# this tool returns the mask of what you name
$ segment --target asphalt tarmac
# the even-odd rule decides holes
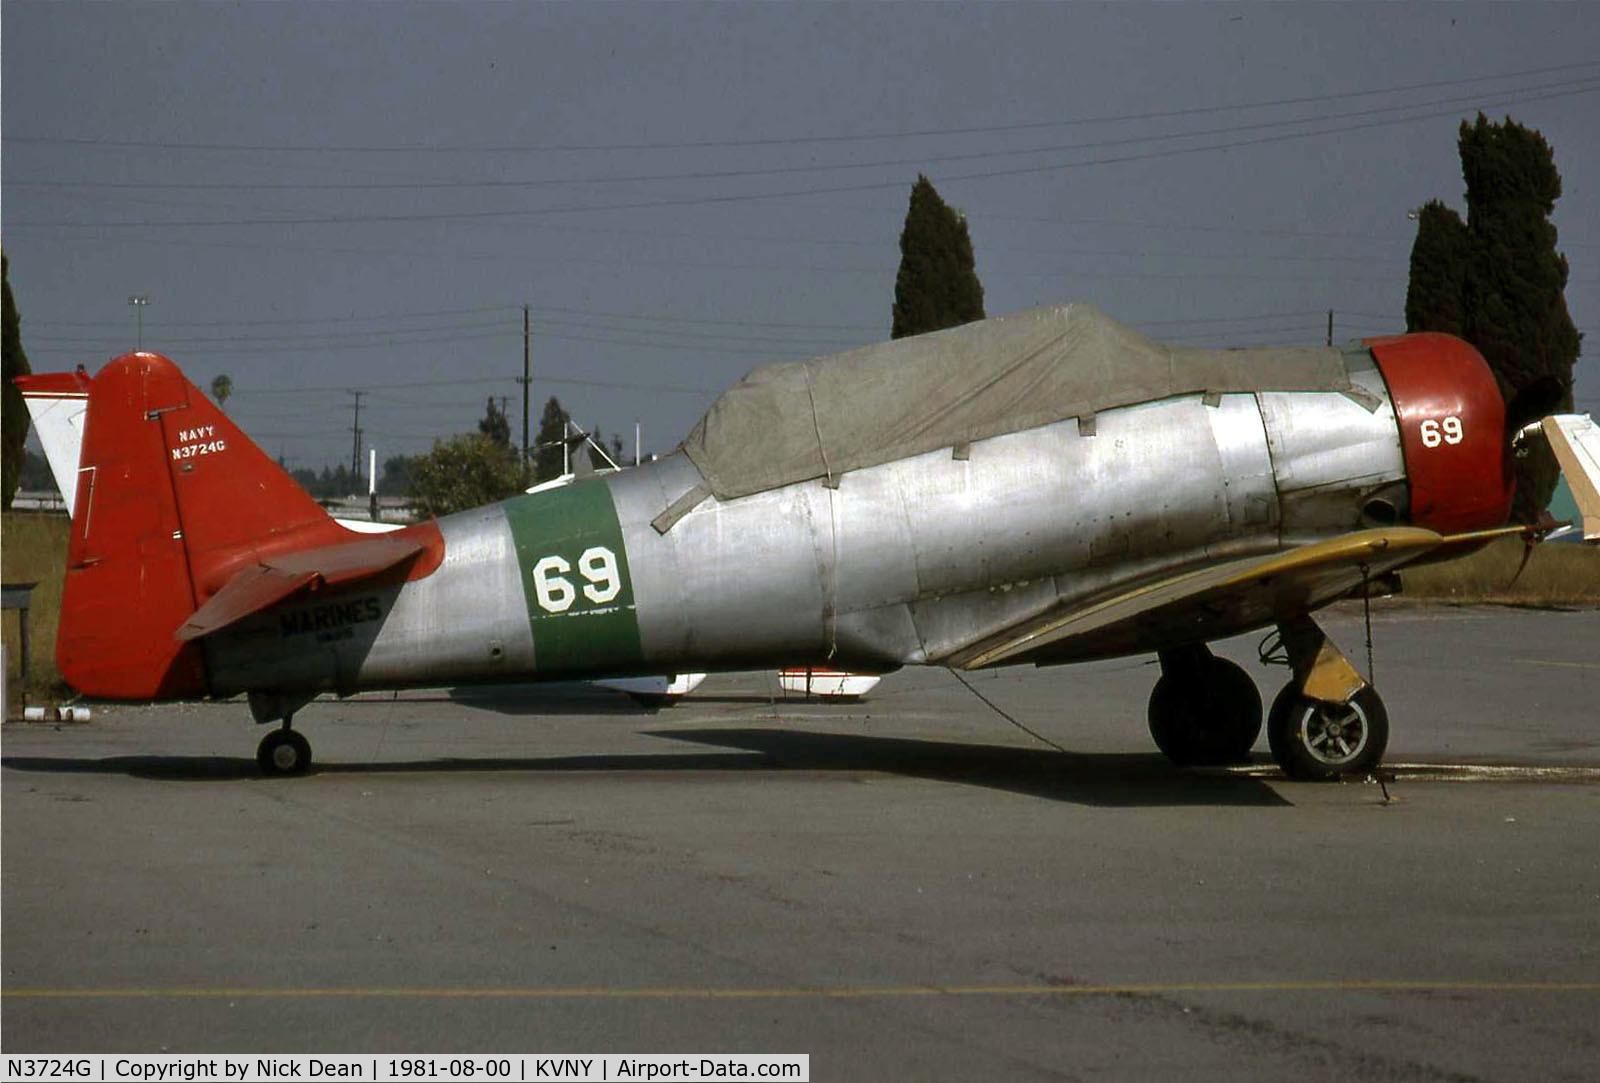
[[[1375,675],[1395,726],[1386,783],[1290,784],[1272,768],[1263,740],[1249,769],[1178,771],[1152,751],[1143,712],[1157,670],[1144,659],[971,675],[971,690],[943,670],[901,671],[856,705],[784,701],[769,674],[714,676],[691,699],[654,713],[613,692],[584,685],[445,690],[317,703],[296,718],[317,752],[315,772],[300,779],[260,779],[244,704],[96,708],[89,724],[6,725],[0,740],[3,817],[3,1045],[6,1052],[809,1052],[813,1079],[1594,1080],[1600,1048],[1600,614],[1390,606],[1374,615]],[[1347,605],[1328,615],[1329,632],[1366,668],[1361,610]],[[1225,645],[1271,698],[1285,673],[1254,664],[1254,637]]]

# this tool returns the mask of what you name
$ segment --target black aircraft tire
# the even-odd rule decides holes
[[[1268,740],[1274,759],[1290,778],[1302,781],[1334,781],[1347,776],[1360,776],[1371,772],[1381,762],[1389,736],[1389,724],[1385,706],[1374,688],[1366,686],[1342,706],[1305,698],[1292,681],[1276,695],[1268,716]]]
[[[311,765],[312,755],[309,741],[296,730],[276,729],[268,733],[258,745],[257,759],[262,772],[270,776],[303,775]]]
[[[1254,681],[1240,666],[1224,658],[1208,657],[1199,670],[1181,674],[1163,673],[1152,692],[1148,709],[1149,730],[1158,748],[1173,762],[1180,765],[1221,765],[1245,762],[1262,728],[1262,702]]]

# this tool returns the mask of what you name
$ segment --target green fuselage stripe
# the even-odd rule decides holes
[[[595,479],[513,499],[504,505],[516,549],[534,644],[536,669],[543,674],[625,669],[640,662],[641,650],[630,568],[610,487]]]

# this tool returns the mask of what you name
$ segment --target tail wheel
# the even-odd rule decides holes
[[[1377,767],[1386,749],[1389,733],[1388,715],[1381,699],[1373,687],[1367,685],[1342,705],[1304,697],[1292,681],[1275,698],[1268,716],[1268,740],[1275,760],[1290,778],[1307,781],[1332,781],[1349,775],[1363,775]]]
[[[309,769],[312,758],[311,748],[307,739],[300,732],[289,729],[278,729],[270,732],[260,742],[257,753],[258,763],[265,774],[278,776],[303,774]]]
[[[1245,762],[1262,728],[1261,698],[1254,682],[1242,668],[1229,660],[1207,655],[1192,666],[1175,667],[1158,680],[1149,701],[1148,720],[1151,733],[1159,749],[1175,763],[1182,765],[1212,765]]]

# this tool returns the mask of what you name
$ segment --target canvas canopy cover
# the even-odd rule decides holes
[[[719,499],[730,499],[813,478],[836,477],[851,470],[1118,407],[1189,393],[1258,391],[1347,391],[1351,386],[1340,350],[1332,348],[1222,350],[1164,346],[1083,303],[1042,307],[924,335],[873,345],[831,357],[759,367],[721,395],[681,446]]]

